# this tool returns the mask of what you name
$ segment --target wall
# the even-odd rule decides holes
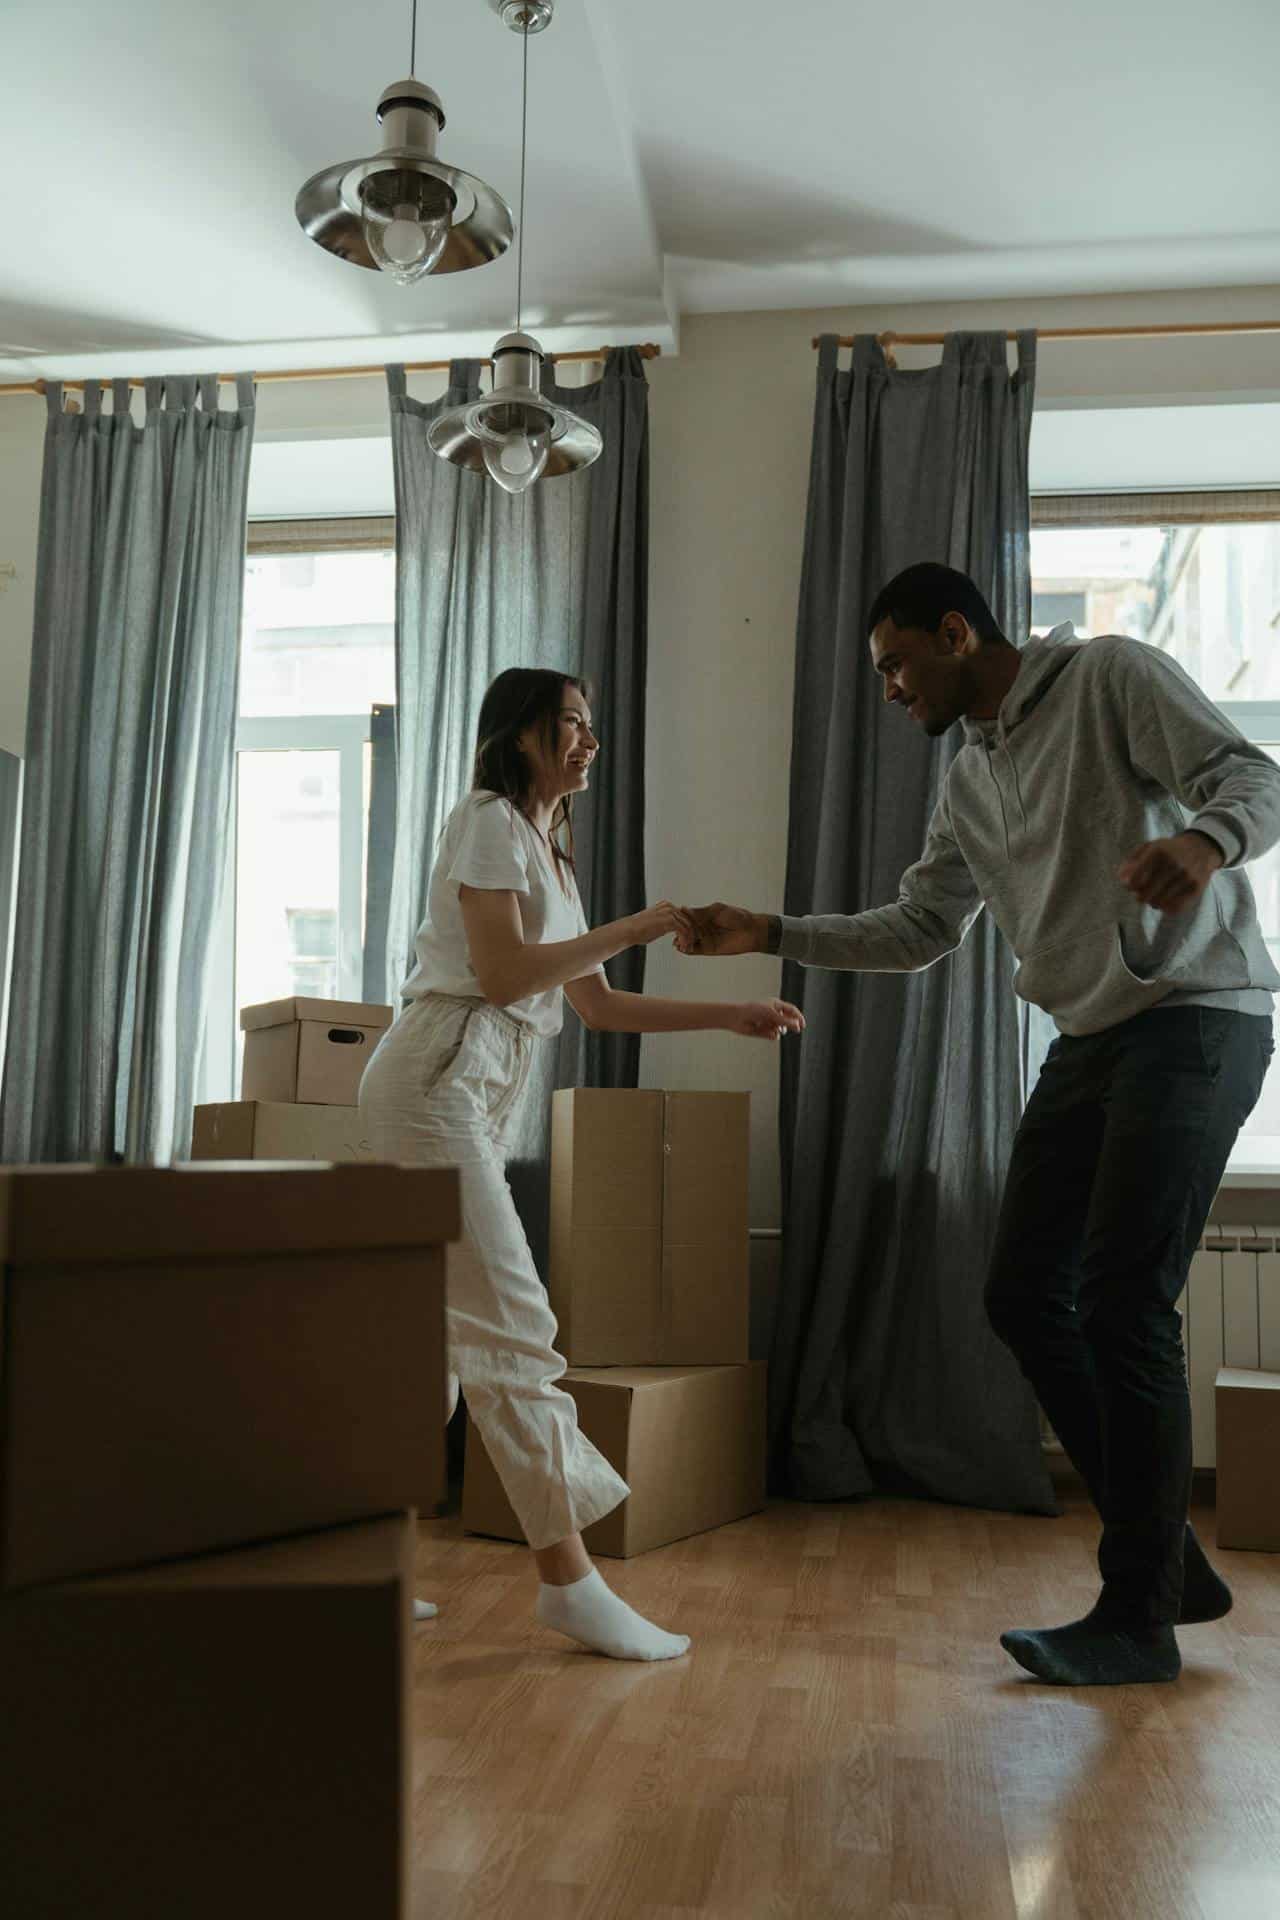
[[[815,368],[811,337],[822,331],[937,331],[957,328],[1100,325],[1280,317],[1280,288],[1223,293],[992,303],[833,312],[780,312],[696,317],[683,321],[679,356],[651,364],[652,507],[647,819],[650,895],[698,904],[718,898],[763,911],[780,909],[784,888],[794,632],[803,537]],[[1280,335],[1227,339],[1043,343],[1038,351],[1038,408],[1280,400]],[[777,1050],[725,1034],[646,1037],[641,1080],[651,1086],[749,1089],[753,1105],[752,1219],[758,1226],[778,1223]],[[668,945],[650,953],[648,989],[689,997],[756,996],[778,992],[780,964],[763,956],[713,963],[683,960]],[[900,349],[903,367],[932,364],[937,349]]]
[[[784,878],[794,625],[803,531],[817,332],[1147,323],[1280,317],[1280,288],[1180,294],[694,317],[683,322],[680,354],[652,364],[651,617],[649,692],[648,838],[650,894],[700,902],[718,896],[762,909],[780,904]],[[1280,339],[1264,337],[1156,342],[1045,343],[1040,350],[1038,405],[1043,408],[1280,400]],[[0,398],[0,564],[13,560],[18,576],[0,594],[0,747],[22,751],[44,404],[39,398]],[[712,1034],[646,1040],[641,1060],[644,1084],[747,1088],[753,1095],[753,1217],[758,1226],[777,1223],[776,1052],[761,1044]],[[381,379],[277,384],[259,389],[257,432],[262,439],[329,439],[385,432],[385,386]],[[778,964],[758,956],[716,965],[683,961],[667,948],[650,955],[650,989],[700,997],[763,995],[777,989]],[[936,351],[900,349],[903,366],[929,364]],[[412,387],[426,399],[438,384],[420,377]]]
[[[42,397],[0,398],[0,750],[21,756],[25,747],[25,727],[33,613],[41,467],[46,410]]]

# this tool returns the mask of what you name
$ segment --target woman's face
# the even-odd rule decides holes
[[[587,791],[589,771],[599,750],[599,743],[592,731],[590,711],[584,695],[569,681],[563,687],[562,702],[555,726],[554,747],[550,753],[536,736],[528,736],[526,749],[537,770],[537,784],[548,796],[555,799]]]

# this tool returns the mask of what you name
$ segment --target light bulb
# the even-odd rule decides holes
[[[433,178],[398,169],[371,176],[362,187],[362,226],[367,247],[378,267],[401,284],[412,284],[435,269],[448,242],[455,197],[447,185]]]
[[[545,469],[550,450],[550,439],[547,430],[530,433],[520,426],[495,439],[484,439],[483,458],[490,476],[507,491],[513,494],[521,493],[537,481]]]

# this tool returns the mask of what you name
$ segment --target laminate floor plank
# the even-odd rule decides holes
[[[781,1502],[750,1520],[602,1570],[627,1601],[696,1641],[690,1658],[647,1666],[595,1658],[536,1625],[534,1572],[522,1548],[464,1536],[456,1517],[421,1525],[416,1585],[442,1612],[414,1633],[413,1920],[650,1920],[1278,1920],[1280,1899],[1280,1556],[1216,1553],[1211,1511],[1196,1522],[1238,1601],[1227,1620],[1180,1634],[1185,1674],[1173,1687],[1079,1690],[1045,1688],[1019,1673],[997,1644],[1003,1627],[1059,1624],[1086,1611],[1096,1593],[1096,1522],[1078,1497],[1057,1522],[889,1500],[815,1506]]]

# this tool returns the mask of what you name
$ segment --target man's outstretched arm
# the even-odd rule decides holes
[[[698,957],[720,957],[751,952],[774,953],[806,965],[837,969],[897,972],[920,971],[959,946],[981,909],[982,901],[951,830],[944,798],[936,808],[922,858],[904,874],[897,903],[853,915],[788,916],[750,911],[720,903],[689,911],[696,933],[679,935],[675,943],[681,952]]]

